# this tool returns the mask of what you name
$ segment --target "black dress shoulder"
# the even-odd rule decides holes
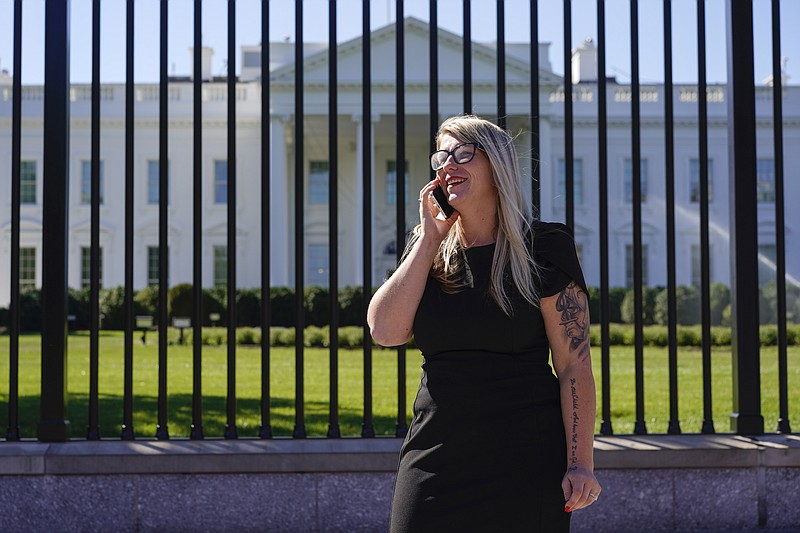
[[[561,481],[566,470],[566,445],[558,381],[549,364],[549,347],[540,310],[511,289],[513,313],[507,316],[489,295],[489,280],[495,245],[468,248],[465,252],[474,285],[454,294],[445,293],[430,275],[414,321],[415,340],[424,357],[421,381],[414,405],[414,416],[402,449],[393,499],[391,530],[395,532],[495,531],[568,532],[570,514],[565,512]],[[530,241],[539,272],[537,287],[541,298],[557,294],[573,281],[586,290],[571,234],[564,224],[535,222]]]

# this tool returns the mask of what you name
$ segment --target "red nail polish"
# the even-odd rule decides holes
[[[568,506],[565,506],[565,512],[569,513],[571,510],[572,509]]]

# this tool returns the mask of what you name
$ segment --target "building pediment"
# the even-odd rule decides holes
[[[20,233],[39,233],[44,229],[40,219],[21,217],[19,224]],[[0,232],[6,233],[10,235],[11,229],[11,222],[10,219],[0,224]]]
[[[145,222],[134,230],[135,235],[151,238],[158,238],[159,234],[159,225],[158,220],[154,222]],[[168,222],[168,236],[170,240],[179,237],[183,233],[174,225]]]
[[[647,222],[643,221],[641,225],[641,232],[644,237],[651,237],[661,234],[661,228]],[[617,236],[632,236],[633,232],[633,226],[632,222],[628,222],[617,227],[614,232]]]
[[[429,79],[429,24],[409,16],[404,22],[405,36],[405,84],[427,84]],[[395,52],[396,24],[392,23],[372,32],[370,39],[370,53],[373,58],[388,58],[392,60],[373,61],[371,67],[372,85],[394,85],[396,81],[395,62]],[[444,29],[438,28],[439,84],[461,84],[463,80],[463,38]],[[338,46],[337,56],[339,84],[345,87],[349,85],[360,85],[362,77],[362,37],[357,37]],[[494,47],[472,42],[472,53],[473,85],[496,84],[496,72],[497,51]],[[307,56],[304,60],[304,83],[308,85],[326,85],[328,81],[328,49]],[[506,83],[510,86],[521,84],[528,85],[531,77],[530,64],[516,56],[506,54]],[[277,88],[284,87],[294,89],[295,65],[290,64],[273,71],[270,76],[272,84]],[[549,71],[540,69],[539,76],[540,84],[557,86],[562,82],[561,78]]]
[[[203,235],[206,236],[218,238],[227,238],[227,225],[224,221],[223,223],[213,224],[208,226],[203,229]],[[240,227],[237,226],[236,230],[236,234],[237,238],[247,237],[248,232]]]
[[[70,227],[70,231],[77,234],[89,234],[91,231],[91,219],[87,217],[88,218],[76,220]],[[99,229],[101,234],[112,234],[117,231],[117,227],[109,224],[101,217]]]

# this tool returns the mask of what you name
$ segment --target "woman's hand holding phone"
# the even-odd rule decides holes
[[[445,237],[454,223],[459,218],[459,213],[447,202],[446,194],[442,189],[437,178],[426,184],[420,192],[420,219],[422,226],[423,234],[429,233],[436,236],[440,241]],[[438,200],[435,196],[439,195]]]

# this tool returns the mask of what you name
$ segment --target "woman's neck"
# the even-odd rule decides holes
[[[461,244],[466,248],[490,244],[496,241],[496,231],[497,223],[495,217],[480,217],[473,219],[466,219],[462,216],[460,219],[462,227],[462,235]]]

